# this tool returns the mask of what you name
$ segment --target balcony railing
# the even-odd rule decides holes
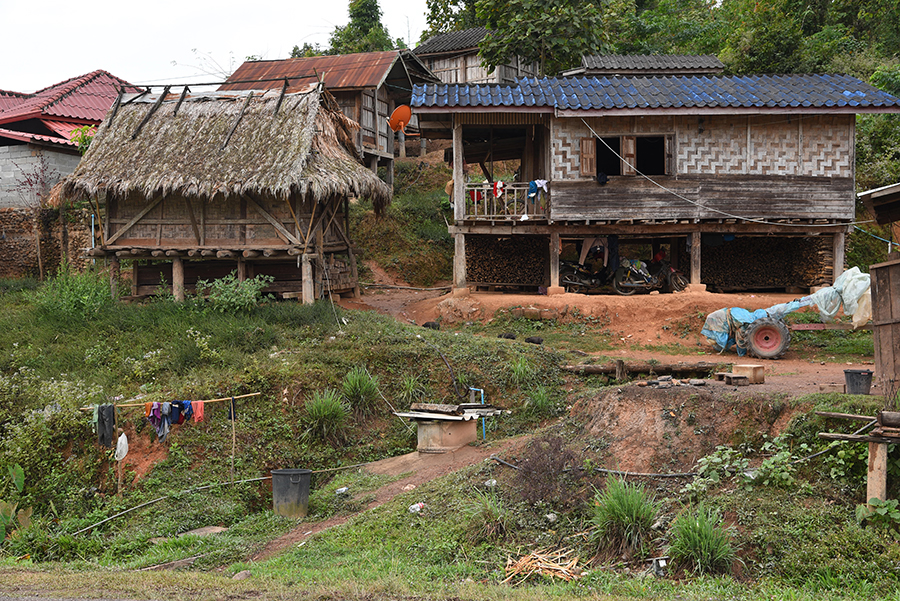
[[[506,183],[500,194],[495,193],[495,184],[487,183],[467,183],[465,187],[465,220],[486,220],[525,221],[532,219],[546,219],[549,212],[549,193],[539,188],[533,196],[529,197],[529,183]]]

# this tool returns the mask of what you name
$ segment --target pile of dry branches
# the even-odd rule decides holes
[[[582,570],[577,567],[579,557],[569,559],[570,549],[561,549],[556,551],[542,550],[535,551],[515,561],[510,557],[507,561],[506,571],[507,577],[503,582],[508,583],[518,578],[514,584],[520,584],[524,582],[530,577],[536,574],[560,578],[566,581],[577,579],[582,575]]]

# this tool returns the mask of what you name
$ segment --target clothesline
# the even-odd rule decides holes
[[[206,400],[198,401],[193,402],[198,402],[207,403],[229,401],[235,398],[235,400],[260,395],[262,392],[255,392],[242,395],[232,396]],[[133,403],[115,404],[116,409],[130,407],[145,407],[146,402],[142,402],[140,403]],[[89,411],[93,410],[93,407],[81,407],[80,410],[85,411]]]

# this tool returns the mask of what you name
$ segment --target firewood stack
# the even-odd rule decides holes
[[[795,287],[805,288],[821,285],[830,285],[832,278],[833,251],[830,237],[744,237],[716,246],[704,245],[702,249],[702,282],[715,291],[759,290],[780,289]]]
[[[546,284],[545,267],[549,261],[548,241],[544,237],[519,236],[512,238],[495,238],[487,236],[466,236],[466,270],[467,280],[474,284],[541,286]]]

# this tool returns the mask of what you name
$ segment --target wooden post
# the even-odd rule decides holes
[[[460,233],[454,234],[455,249],[453,267],[453,288],[460,291],[467,290],[465,235]]]
[[[231,478],[232,484],[234,481],[234,465],[235,461],[236,441],[236,432],[235,425],[236,417],[235,412],[234,397],[232,397],[230,401],[231,411],[232,435],[232,443],[231,466]]]
[[[690,282],[692,284],[701,284],[701,235],[699,231],[691,234],[691,259]]]
[[[182,258],[177,256],[173,257],[172,270],[172,291],[176,302],[182,302],[185,300],[184,279],[184,266]]]
[[[243,257],[239,257],[237,261],[237,279],[240,283],[248,279],[247,270],[247,263],[243,259]]]
[[[558,232],[552,232],[550,238],[550,287],[553,289],[560,289],[559,274],[560,237]],[[563,292],[563,290],[554,290],[554,292]]]
[[[465,185],[465,171],[463,147],[462,124],[455,124],[453,130],[453,192],[454,218],[457,222],[462,221],[465,217],[465,200],[466,196]]]
[[[115,300],[118,295],[118,281],[120,274],[120,263],[118,257],[113,254],[110,258],[110,291],[112,299]]]
[[[304,253],[301,258],[302,296],[302,300],[304,304],[314,304],[314,292],[312,274],[312,268],[309,253]]]
[[[117,460],[117,496],[121,497],[123,485],[123,466],[124,458]],[[121,428],[116,429],[120,438],[123,433],[125,431]],[[118,453],[118,437],[116,440],[116,448]]]
[[[627,372],[626,371],[624,361],[617,358],[615,366],[616,372],[615,376],[617,382],[621,382],[625,380]]]
[[[405,133],[402,129],[398,133],[399,155],[400,158],[406,158],[406,142]]]
[[[420,145],[419,156],[421,157],[425,157],[427,153],[427,142],[425,138],[421,136],[420,141]]]
[[[887,445],[882,443],[870,442],[868,464],[866,501],[875,498],[883,501],[887,499],[886,493],[887,487],[887,458],[888,452]]]
[[[832,281],[838,277],[844,270],[845,252],[845,233],[842,231],[834,233],[833,237],[833,276]]]

